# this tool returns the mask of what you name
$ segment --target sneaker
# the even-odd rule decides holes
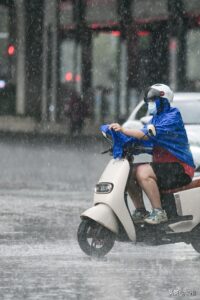
[[[149,212],[144,209],[136,209],[133,214],[132,217],[132,221],[133,219],[134,223],[143,223],[145,218],[149,216]]]
[[[146,217],[144,221],[148,223],[149,224],[159,224],[165,222],[169,221],[168,220],[167,215],[165,211],[166,210],[160,209],[153,209],[150,215],[147,218]]]

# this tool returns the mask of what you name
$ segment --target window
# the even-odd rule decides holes
[[[108,33],[101,33],[94,36],[93,43],[93,85],[96,86],[101,86],[109,88],[113,88],[115,83],[116,77],[117,61],[116,63],[117,48],[118,40],[119,36],[114,35],[116,34]]]
[[[147,112],[148,106],[144,103],[141,107],[136,114],[136,120],[139,120],[143,117],[147,115]]]
[[[166,19],[168,16],[168,7],[167,0],[153,0],[155,1],[149,0],[134,0],[136,1],[132,2],[132,14],[136,20],[139,19],[156,19],[154,20]]]
[[[200,30],[196,29],[194,30],[190,30],[187,34],[187,78],[192,81],[200,80],[200,67],[199,69],[200,61]]]
[[[87,0],[86,18],[86,22],[90,24],[97,25],[107,25],[119,22],[119,18],[117,12],[117,1],[115,0]]]
[[[193,101],[188,99],[188,101],[175,101],[171,104],[176,107],[180,110],[183,120],[185,124],[200,124],[200,100]]]
[[[193,0],[187,1],[189,0],[183,0],[183,2],[186,14],[187,13],[191,13],[192,15],[199,14],[200,12],[200,1],[198,0]]]
[[[96,101],[95,104],[95,108],[96,120],[99,122],[106,122],[106,117],[114,116],[115,112],[115,92],[117,76],[117,52],[119,40],[119,32],[102,32],[98,34],[94,33],[93,44],[93,88],[95,92],[95,97]],[[101,118],[101,121],[98,119]]]
[[[60,23],[61,27],[70,27],[74,25],[74,19],[73,4],[71,0],[60,1]]]
[[[9,70],[8,58],[7,51],[9,35],[8,26],[8,8],[2,5],[0,5],[0,80],[6,80],[8,76]]]

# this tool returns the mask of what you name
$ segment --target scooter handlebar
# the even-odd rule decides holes
[[[112,153],[112,148],[110,148],[102,152],[101,153],[101,154],[105,154],[109,152],[111,155]]]
[[[127,147],[125,147],[124,152],[124,154],[135,155],[141,154],[143,153],[147,153],[152,151],[152,148],[151,147],[147,147],[136,144],[132,144],[134,145],[131,145]]]
[[[138,155],[144,153],[149,153],[153,150],[151,149],[153,148],[145,146],[137,144],[138,143],[132,143],[129,145],[127,145],[123,147],[123,157],[127,156]],[[112,155],[113,147],[113,142],[114,142],[112,137],[108,134],[102,131],[102,133],[105,139],[110,145],[111,147],[107,150],[103,151],[102,154],[104,154],[110,152]]]

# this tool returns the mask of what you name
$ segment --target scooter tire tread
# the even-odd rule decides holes
[[[106,255],[113,247],[115,242],[115,234],[106,228],[99,224],[93,220],[87,218],[82,220],[78,228],[77,237],[79,245],[82,250],[85,254],[89,256],[102,257]],[[102,248],[92,248],[87,239],[87,234],[89,227],[94,228],[97,226],[99,227],[101,226],[105,233],[105,239],[106,237],[105,244]]]
[[[200,253],[200,225],[198,225],[193,229],[192,233],[192,237],[191,244],[195,251],[198,251],[196,252]]]

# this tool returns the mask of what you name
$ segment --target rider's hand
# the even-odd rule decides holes
[[[122,131],[122,126],[120,124],[116,123],[113,123],[109,125],[109,129],[112,129],[116,131]]]

